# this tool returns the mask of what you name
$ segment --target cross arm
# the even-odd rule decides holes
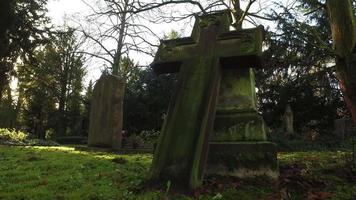
[[[224,68],[250,67],[260,68],[262,65],[262,42],[264,38],[264,30],[263,26],[258,26],[257,28],[240,30],[236,31],[232,31],[225,33],[221,34],[218,38],[217,50],[220,62]]]
[[[190,37],[182,38],[171,40],[165,40],[161,41],[161,44],[157,52],[154,60],[151,66],[156,74],[173,73],[177,73],[179,70],[181,64],[184,60],[188,60],[194,58],[194,54],[196,47],[196,43],[194,39]]]

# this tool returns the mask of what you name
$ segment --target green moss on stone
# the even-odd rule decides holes
[[[208,171],[210,166],[224,166],[227,172],[215,172],[218,173],[232,173],[240,169],[253,171],[266,170],[273,172],[278,173],[278,166],[276,145],[272,143],[268,142],[214,142],[210,144],[208,164]]]
[[[229,142],[240,141],[265,141],[267,140],[265,123],[262,117],[255,111],[249,111],[251,112],[246,112],[226,114],[221,114],[216,116],[214,128],[214,132],[212,136],[212,141],[222,141],[226,142],[231,141]]]

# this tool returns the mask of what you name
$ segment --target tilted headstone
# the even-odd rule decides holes
[[[121,133],[122,129],[122,108],[123,110],[122,100],[124,93],[124,83],[122,79],[116,76],[103,74],[95,85],[93,92],[91,105],[90,118],[89,132],[88,139],[88,146],[95,147],[103,147],[107,148],[120,149],[122,137]]]
[[[255,99],[254,82],[241,80],[245,78],[250,79],[253,75],[253,71],[247,67],[257,67],[261,65],[261,52],[263,33],[262,27],[239,31],[229,31],[231,17],[229,12],[226,11],[198,17],[195,24],[191,37],[172,40],[162,41],[152,66],[157,74],[179,72],[178,87],[170,103],[166,120],[165,120],[154,156],[150,174],[151,179],[159,179],[179,181],[188,184],[193,188],[201,184],[209,150],[209,165],[214,166],[217,154],[212,146],[216,148],[226,147],[227,144],[217,140],[214,144],[210,142],[214,125],[220,127],[214,117],[216,110],[226,106],[226,110],[231,111],[229,106],[238,107],[235,95],[240,96],[242,100],[246,100],[247,105],[251,104],[249,95]],[[249,138],[253,141],[266,141],[263,119],[257,114],[254,103],[252,105],[254,113],[251,117],[249,123],[255,123],[253,130],[260,132],[256,134],[249,131],[244,136],[234,136],[226,138],[225,142],[239,141],[232,138]],[[242,86],[249,85],[246,94],[240,90],[245,88],[236,88],[231,96],[228,90],[235,86],[238,81]],[[247,121],[244,116],[232,119],[226,118],[234,126],[241,120]],[[235,156],[240,153],[233,150],[230,152],[222,151],[224,155]],[[219,99],[219,105],[221,100],[226,101],[217,107],[219,88],[221,88],[220,96],[226,96]],[[217,119],[224,120],[225,115],[221,114]],[[224,166],[231,165],[230,161],[225,161]],[[230,133],[235,135],[236,131]],[[236,78],[233,74],[238,75]]]

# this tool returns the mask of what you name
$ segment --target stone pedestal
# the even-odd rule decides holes
[[[264,175],[268,176],[274,179],[278,177],[278,169],[277,152],[275,144],[268,142],[266,135],[266,126],[264,121],[257,111],[257,102],[256,98],[254,70],[250,68],[245,68],[237,70],[224,70],[223,72],[218,103],[214,125],[214,132],[211,138],[209,150],[208,164],[206,170],[207,174],[211,174],[228,175],[243,178]]]
[[[124,88],[125,84],[119,77],[111,75],[102,75],[94,87],[91,105],[90,118],[89,132],[88,139],[88,146],[95,147],[103,147],[117,149],[121,148],[122,133],[121,135],[122,128],[123,108],[122,102],[123,104]]]
[[[276,153],[276,147],[274,143],[268,142],[211,142],[209,152],[209,159],[208,168],[206,172],[208,174],[216,174],[226,176],[233,176],[241,178],[246,178],[265,175],[273,179],[278,178],[278,165]]]

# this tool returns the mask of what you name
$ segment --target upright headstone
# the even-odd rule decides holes
[[[356,137],[356,125],[353,125],[353,122],[351,118],[340,118],[342,119],[338,119],[334,120],[334,134],[340,139],[344,139],[349,138],[353,136]]]
[[[283,116],[283,120],[284,124],[285,132],[287,136],[289,135],[293,135],[294,133],[294,125],[293,127],[294,119],[294,115],[292,110],[290,104],[287,104],[285,112]]]
[[[103,147],[107,148],[120,149],[122,137],[121,133],[122,129],[122,108],[123,110],[122,100],[124,93],[124,81],[117,76],[111,75],[103,74],[100,78],[95,85],[93,92],[91,105],[90,118],[89,132],[88,139],[88,146],[95,147]]]
[[[276,147],[265,142],[266,138],[263,120],[258,114],[253,104],[253,114],[248,113],[243,116],[237,116],[234,108],[239,107],[239,102],[234,99],[238,97],[247,104],[251,104],[251,97],[255,102],[254,82],[249,81],[253,75],[253,71],[247,67],[257,67],[261,65],[261,52],[263,31],[262,27],[239,31],[228,31],[232,20],[229,12],[224,11],[213,14],[201,16],[197,18],[191,37],[173,40],[163,41],[158,51],[153,64],[154,71],[159,74],[179,72],[179,80],[177,89],[169,107],[167,117],[164,123],[154,157],[150,173],[151,179],[161,179],[179,181],[188,184],[193,188],[201,184],[207,158],[209,151],[209,165],[214,166],[219,159],[220,152],[214,151],[220,148],[223,155],[235,156],[241,153],[234,147],[242,144],[235,144],[238,138],[245,138],[249,143],[253,143],[252,148],[259,147],[258,153],[265,155],[273,153],[269,157],[274,159],[272,165],[276,165],[275,151],[264,149]],[[241,136],[231,132],[233,136],[214,143],[210,142],[214,124],[218,128],[225,119],[233,126],[238,124],[240,120],[248,122],[244,127],[253,128]],[[215,114],[220,85],[221,71],[223,75],[222,85],[219,100],[226,101],[224,105],[219,107],[226,107],[230,115],[222,114],[215,122]],[[221,165],[238,167],[239,163],[231,163],[226,159]],[[233,148],[228,152],[223,149],[233,143]],[[227,91],[233,87],[234,93]],[[240,84],[240,88],[235,88],[236,84]],[[255,141],[262,141],[258,146]],[[250,79],[245,82],[245,78]],[[255,158],[258,160],[262,156]],[[244,86],[248,85],[249,89]]]

